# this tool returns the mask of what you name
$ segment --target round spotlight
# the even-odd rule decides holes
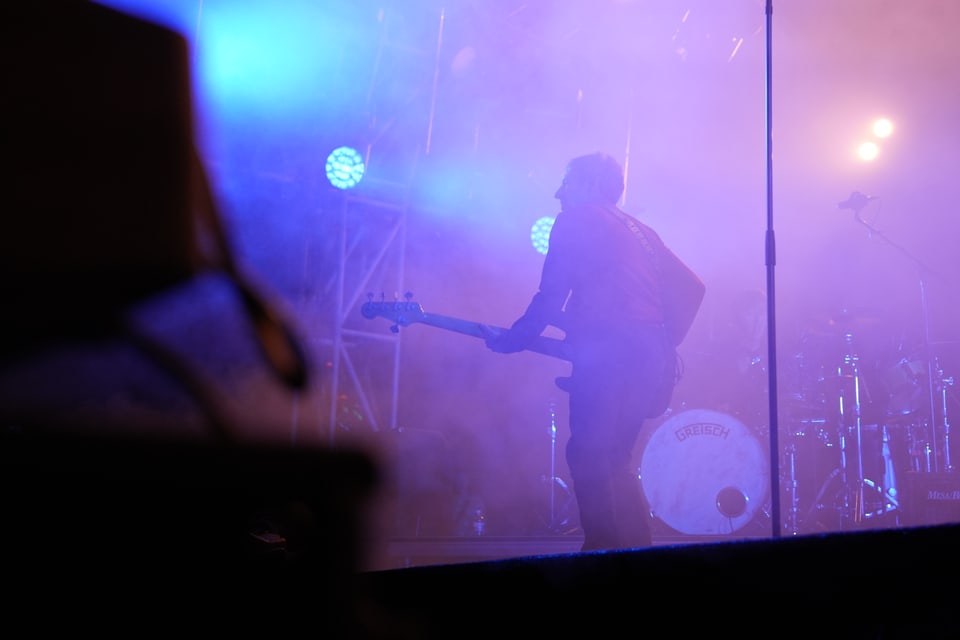
[[[343,146],[332,151],[329,155],[326,162],[326,174],[329,181],[334,187],[341,189],[349,189],[355,187],[363,177],[365,166],[361,154],[351,147]]]
[[[893,123],[888,118],[880,118],[875,120],[872,126],[872,130],[874,135],[879,138],[887,138],[892,135],[894,127]]]
[[[875,160],[878,156],[880,150],[878,144],[871,142],[866,142],[861,144],[857,151],[857,154],[860,160],[867,162]]]
[[[535,222],[532,226],[530,236],[532,245],[537,252],[541,254],[546,254],[549,247],[549,236],[556,218],[550,217],[542,217]]]

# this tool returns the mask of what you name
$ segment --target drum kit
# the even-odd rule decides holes
[[[848,317],[832,326],[838,327],[842,348],[825,360],[814,357],[814,375],[799,376],[800,384],[792,387],[781,412],[782,456],[780,484],[783,496],[784,528],[789,534],[910,525],[908,496],[904,490],[905,475],[954,473],[947,394],[954,381],[942,370],[940,357],[927,348],[865,366],[858,349],[855,328],[865,321]],[[801,369],[810,363],[809,353],[796,353],[795,362]]]
[[[904,480],[919,474],[946,474],[954,472],[951,451],[948,399],[954,380],[944,371],[940,357],[927,347],[888,361],[864,361],[860,354],[856,331],[865,320],[846,318],[831,323],[829,340],[801,339],[801,349],[780,366],[785,373],[778,411],[780,507],[782,530],[787,535],[910,525],[910,507]],[[652,515],[680,534],[725,535],[745,530],[748,525],[765,524],[770,534],[770,474],[769,429],[751,412],[729,414],[719,410],[686,408],[669,416],[655,429],[643,448],[639,473]]]
[[[737,415],[690,409],[666,416],[642,451],[639,476],[653,516],[681,533],[729,534],[770,515],[771,489],[764,490],[772,460],[778,463],[776,512],[784,533],[794,534],[960,521],[960,475],[953,466],[949,411],[958,401],[950,392],[954,382],[940,357],[948,347],[960,347],[960,342],[932,342],[928,290],[929,280],[951,283],[868,221],[861,213],[874,198],[855,192],[838,208],[853,210],[856,222],[912,263],[918,276],[922,338],[912,352],[901,349],[908,342],[902,334],[885,356],[862,358],[878,345],[891,344],[880,332],[885,315],[874,309],[847,309],[812,320],[802,333],[798,352],[777,366],[776,452],[771,445],[769,388],[765,413],[732,405]],[[716,407],[729,408],[729,400],[740,396],[736,386],[752,388],[753,382],[741,377],[732,386],[726,374],[704,384]],[[767,304],[738,306],[738,311],[755,320]],[[748,369],[768,374],[762,360],[753,359]],[[952,363],[960,361],[960,350],[954,348]],[[749,326],[739,323],[733,333]]]

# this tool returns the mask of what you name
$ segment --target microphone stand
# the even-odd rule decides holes
[[[768,432],[769,438],[770,489],[772,536],[777,539],[781,534],[780,493],[780,460],[777,388],[776,327],[775,316],[775,271],[776,257],[775,236],[773,226],[773,169],[772,162],[773,142],[772,117],[772,0],[766,0],[765,6],[766,58],[765,80],[766,84],[765,122],[766,126],[766,158],[767,228],[765,238],[765,261],[766,265],[768,380],[769,424]]]
[[[861,211],[867,203],[867,199],[859,199],[852,206],[855,220],[866,227],[872,237],[877,236],[917,265],[920,290],[921,312],[923,334],[922,339],[922,353],[926,363],[930,414],[929,418],[930,438],[933,445],[933,463],[931,471],[952,471],[949,450],[949,426],[944,416],[944,446],[942,452],[938,446],[937,407],[934,379],[934,360],[930,351],[930,324],[926,274],[936,273],[918,258],[910,253],[902,246],[894,242],[882,232],[869,224],[861,215]]]

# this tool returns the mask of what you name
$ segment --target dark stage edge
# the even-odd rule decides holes
[[[408,638],[480,637],[487,634],[530,634],[534,637],[589,637],[593,638],[730,636],[736,638],[960,638],[960,563],[958,559],[959,525],[951,524],[884,530],[831,533],[772,539],[660,545],[652,548],[606,552],[577,552],[366,572],[361,577],[362,591],[374,606],[372,620]]]
[[[273,448],[260,445],[223,446],[109,438],[43,437],[7,431],[0,440],[0,498],[5,524],[0,530],[5,591],[3,617],[8,628],[126,638],[150,631],[266,634],[311,633],[325,638],[424,639],[519,635],[540,638],[698,637],[771,638],[960,638],[959,524],[764,539],[656,545],[650,548],[601,553],[576,553],[577,535],[538,541],[483,537],[443,549],[444,565],[364,571],[365,512],[378,484],[377,466],[360,452]],[[271,543],[274,531],[285,534],[282,548]]]
[[[579,553],[583,539],[579,533],[557,535],[527,536],[449,536],[398,538],[391,540],[387,546],[385,554],[370,570],[386,570],[439,565],[443,564],[479,562],[530,557]],[[715,536],[678,534],[654,537],[654,547],[763,539],[762,536],[728,534]]]

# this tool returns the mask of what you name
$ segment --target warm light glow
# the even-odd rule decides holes
[[[876,159],[879,154],[879,148],[877,144],[872,142],[867,142],[860,145],[858,149],[858,155],[861,160],[866,161],[872,161]]]
[[[893,124],[888,118],[881,118],[874,121],[872,128],[874,135],[880,138],[887,138],[893,133]]]

